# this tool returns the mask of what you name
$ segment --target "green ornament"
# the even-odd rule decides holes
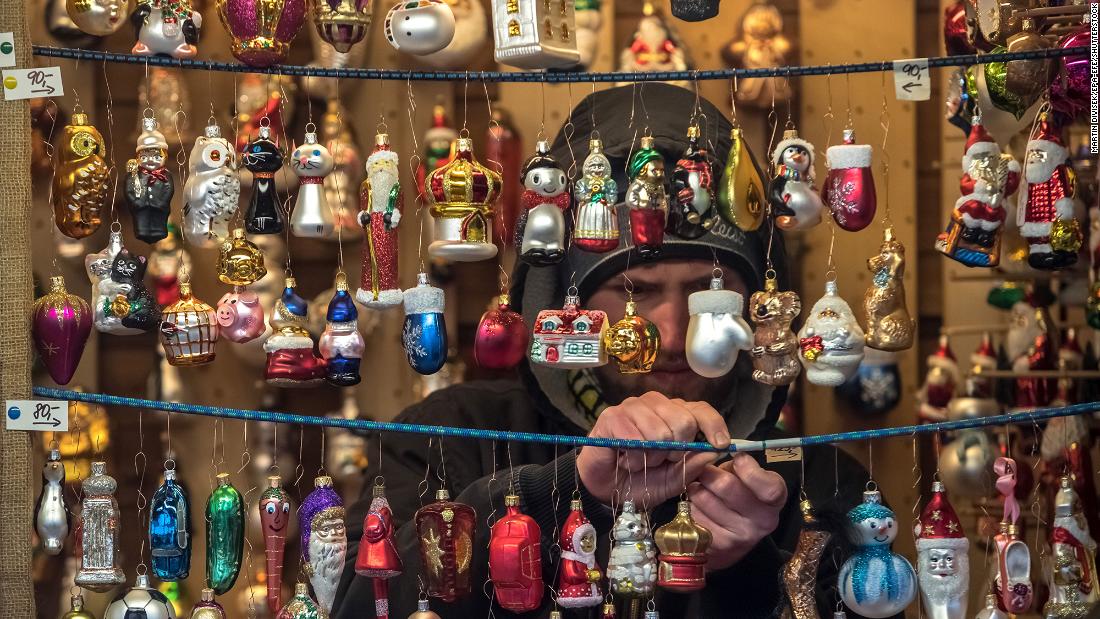
[[[1006,281],[992,288],[988,294],[987,299],[987,303],[992,306],[1004,310],[1011,310],[1015,304],[1025,299],[1026,293],[1025,289],[1015,282]]]
[[[217,478],[218,486],[211,494],[206,507],[207,537],[206,544],[206,559],[208,586],[221,596],[232,588],[238,576],[242,562],[244,535],[244,511],[243,498],[237,489],[230,484],[228,473],[218,473]]]
[[[1035,100],[1035,96],[1026,100],[1007,89],[1007,64],[1003,62],[993,62],[984,64],[985,80],[991,102],[999,109],[1009,113],[1019,120]],[[1003,47],[996,47],[989,53],[1006,53],[1007,49]]]
[[[294,597],[288,602],[280,612],[278,616],[284,619],[326,619],[327,615],[323,609],[309,596],[308,586],[304,583],[300,582],[296,584]]]

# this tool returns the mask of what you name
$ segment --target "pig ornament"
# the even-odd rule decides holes
[[[221,337],[237,343],[245,343],[255,339],[265,332],[266,328],[263,308],[258,295],[251,291],[235,286],[233,291],[225,294],[218,303],[216,313],[218,324],[221,330]]]

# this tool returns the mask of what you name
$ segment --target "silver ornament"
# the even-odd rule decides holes
[[[131,17],[131,22],[136,23],[137,41],[132,49],[132,54],[150,56],[156,55],[169,56],[179,59],[192,58],[197,55],[197,44],[202,23],[202,16],[200,12],[193,9],[190,0],[138,0],[135,10]]]
[[[234,164],[234,149],[226,139],[221,136],[220,128],[214,123],[205,128],[204,136],[197,138],[189,157],[189,172],[184,188],[185,195],[184,214],[184,232],[187,243],[200,247],[213,247],[228,236],[228,223],[237,209],[240,192],[240,179]]]
[[[335,223],[327,199],[323,184],[324,178],[334,170],[335,162],[327,147],[319,143],[315,132],[307,131],[304,143],[297,147],[290,156],[290,167],[299,178],[300,183],[294,210],[291,217],[291,229],[295,236],[321,238],[329,237],[334,231]]]
[[[938,461],[938,468],[944,482],[957,495],[970,498],[979,498],[989,496],[993,490],[992,467],[996,456],[988,436],[982,430],[968,430],[959,433],[954,440],[942,447]]]
[[[607,566],[607,577],[612,591],[615,595],[627,598],[643,598],[652,595],[657,581],[657,552],[649,527],[647,514],[636,511],[633,501],[627,500],[623,502],[620,514],[616,519],[612,531],[612,543]]]
[[[715,378],[727,374],[735,365],[739,351],[752,349],[753,343],[753,331],[742,316],[744,297],[736,291],[723,289],[723,281],[721,275],[712,277],[709,290],[695,292],[688,296],[689,321],[685,347],[685,354],[688,364],[695,373],[708,378]]]
[[[918,583],[924,609],[929,619],[966,619],[970,572],[968,551],[969,545],[960,521],[948,499],[944,484],[937,479],[932,485],[932,497],[925,506],[914,528],[914,534],[917,553],[917,565]]]
[[[565,68],[577,65],[580,60],[577,44],[574,1],[568,0],[559,0],[555,2],[540,0],[492,0],[493,27],[495,42],[495,58],[499,63],[525,69]]]
[[[118,485],[114,478],[106,474],[106,462],[91,463],[92,474],[82,482],[84,497],[81,512],[81,566],[74,581],[77,586],[98,592],[104,592],[124,582],[124,573],[118,565],[119,529],[120,515],[117,501],[114,495]]]
[[[385,16],[384,29],[387,40],[395,49],[409,54],[421,56],[437,52],[445,48],[453,39],[456,29],[455,16],[450,6],[442,0],[419,0],[415,3],[401,2],[393,6]]]
[[[164,594],[150,586],[149,579],[146,574],[138,574],[134,586],[115,599],[107,608],[104,614],[104,619],[176,619],[173,605]]]
[[[66,0],[66,9],[71,20],[81,31],[98,36],[106,36],[118,31],[126,20],[129,0]]]
[[[986,596],[986,606],[976,615],[976,619],[1007,619],[1009,618],[1008,614],[998,608],[997,597],[991,594]]]
[[[61,552],[69,532],[70,518],[63,494],[63,488],[65,481],[65,469],[58,449],[51,449],[46,463],[43,469],[43,486],[37,502],[35,514],[35,528],[45,552],[50,555],[56,555]]]
[[[807,379],[814,385],[835,387],[843,383],[857,371],[864,354],[864,334],[847,302],[837,294],[837,285],[835,281],[827,281],[825,294],[816,302],[799,333],[800,360],[805,368]]]

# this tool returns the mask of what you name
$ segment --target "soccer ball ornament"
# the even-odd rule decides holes
[[[906,559],[892,552],[890,545],[897,535],[898,527],[894,513],[881,503],[881,493],[876,490],[864,491],[864,502],[848,512],[849,530],[852,540],[858,547],[855,553],[844,563],[839,574],[838,587],[842,600],[847,607],[860,615],[871,618],[889,617],[901,612],[913,601],[916,591],[916,577],[913,569]]]
[[[387,13],[384,23],[384,30],[387,41],[396,49],[409,54],[421,56],[437,52],[445,48],[453,39],[456,28],[454,13],[449,5],[442,0],[411,0],[396,4]]]
[[[134,586],[114,600],[108,607],[104,615],[104,619],[175,619],[176,615],[172,605],[164,594],[150,586],[148,576],[144,574],[138,574]]]

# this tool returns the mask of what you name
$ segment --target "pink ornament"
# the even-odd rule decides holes
[[[51,280],[51,291],[35,300],[32,311],[32,337],[41,359],[54,382],[64,385],[70,382],[76,370],[92,327],[92,312],[88,303],[81,298],[66,291],[63,276],[53,276]]]
[[[244,64],[256,67],[266,67],[284,62],[292,42],[305,22],[307,6],[305,0],[221,0],[218,4],[220,18],[231,39],[231,49],[235,57]]]
[[[480,367],[491,369],[510,369],[518,365],[523,358],[529,342],[529,331],[521,315],[511,310],[508,295],[501,294],[498,309],[492,309],[484,313],[479,323],[475,338],[474,351],[476,361]]]
[[[873,221],[877,207],[875,187],[871,167],[871,145],[855,144],[854,132],[848,128],[844,132],[843,144],[828,147],[826,156],[828,172],[822,188],[822,196],[825,203],[832,213],[839,227],[852,232],[864,229]]]
[[[1061,58],[1061,72],[1054,79],[1050,87],[1050,100],[1053,110],[1069,117],[1070,123],[1088,108],[1090,91],[1090,77],[1089,56],[1085,55]],[[1084,24],[1079,30],[1064,37],[1058,43],[1058,48],[1088,47],[1090,43],[1090,33],[1089,24]]]
[[[220,328],[221,337],[237,343],[243,343],[251,341],[264,333],[266,329],[264,318],[264,312],[257,294],[239,287],[235,287],[233,292],[227,293],[219,300],[217,307],[217,322]]]

